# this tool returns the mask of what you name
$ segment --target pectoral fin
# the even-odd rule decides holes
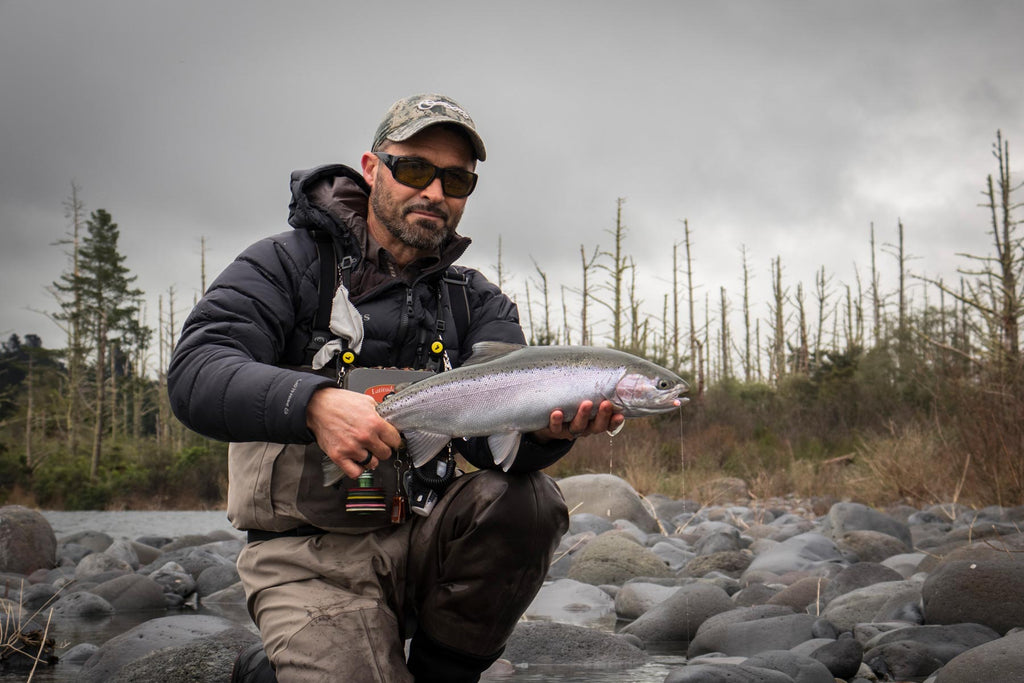
[[[402,432],[407,445],[407,450],[413,461],[414,467],[419,467],[430,461],[451,439],[451,435],[417,431]]]
[[[488,444],[493,456],[493,460],[495,464],[501,466],[503,470],[507,472],[514,462],[518,451],[522,435],[518,432],[510,432],[506,433],[495,434],[488,437]]]

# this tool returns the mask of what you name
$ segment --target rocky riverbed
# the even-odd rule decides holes
[[[952,504],[877,510],[852,502],[786,499],[750,502],[740,481],[727,490],[732,504],[705,504],[656,496],[641,498],[625,481],[610,475],[583,475],[559,481],[571,511],[571,523],[545,585],[511,638],[504,657],[485,676],[485,681],[576,680],[565,672],[590,672],[592,680],[663,680],[667,683],[821,683],[879,681],[1008,682],[1024,680],[1024,507],[971,509]],[[203,682],[228,680],[235,653],[258,638],[244,615],[244,598],[233,563],[243,544],[239,534],[222,530],[203,535],[115,537],[98,528],[57,537],[43,515],[19,506],[0,507],[0,681],[22,681],[36,665],[35,680]],[[89,623],[134,616],[133,627],[100,642],[89,641]],[[53,632],[76,634],[73,642],[55,642]]]

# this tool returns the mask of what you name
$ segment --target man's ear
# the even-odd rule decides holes
[[[378,166],[380,159],[371,152],[364,152],[361,158],[361,168],[363,177],[367,184],[372,188],[375,181]]]

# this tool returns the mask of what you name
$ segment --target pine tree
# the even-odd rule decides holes
[[[55,283],[59,290],[75,292],[75,298],[61,302],[62,312],[56,317],[66,320],[90,341],[94,373],[93,400],[93,439],[90,469],[90,478],[95,479],[102,456],[106,408],[106,388],[109,366],[108,353],[119,344],[122,349],[127,345],[119,342],[119,335],[130,333],[134,337],[139,298],[143,292],[131,286],[136,279],[123,264],[125,257],[118,249],[119,228],[107,211],[99,209],[91,213],[86,225],[87,231],[77,255],[77,272],[63,274],[61,283]]]

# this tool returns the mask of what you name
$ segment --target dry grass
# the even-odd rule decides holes
[[[5,600],[0,602],[0,660],[20,656],[32,661],[33,663],[26,682],[31,683],[39,663],[47,665],[52,663],[51,658],[55,640],[48,637],[52,618],[52,609],[48,610],[45,626],[41,633],[26,633],[23,628],[40,614],[39,610],[27,617],[23,611],[21,605]]]

